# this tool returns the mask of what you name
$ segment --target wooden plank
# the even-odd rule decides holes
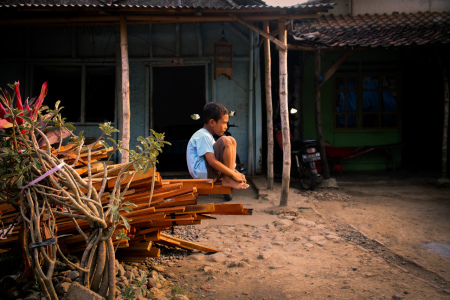
[[[215,204],[211,203],[207,204],[202,204],[186,206],[185,209],[185,213],[211,213],[215,211]]]
[[[155,209],[155,212],[163,212],[167,214],[178,213],[184,213],[185,211],[185,207],[181,206],[176,206],[178,207],[161,208]],[[154,208],[153,206],[152,208]]]
[[[108,151],[109,152],[110,152],[114,150],[113,147],[108,147],[110,148],[104,149],[93,151],[91,151],[91,159],[93,156],[102,155],[106,155]],[[85,158],[89,157],[88,156],[88,151],[84,152],[83,151],[80,155],[80,157]]]
[[[207,215],[201,214],[197,214],[197,217],[195,218],[196,220],[211,219],[217,219],[217,218]]]
[[[181,205],[182,206],[187,205],[184,203],[197,204],[197,197],[193,194],[195,193],[189,193],[183,195],[167,198],[169,199],[164,199],[164,200],[157,203],[154,203],[154,207],[157,208],[165,207],[169,207]]]
[[[163,219],[165,218],[166,214],[162,212],[161,213],[157,213],[149,214],[141,216],[137,216],[131,219],[133,220],[129,222],[130,224],[142,222],[150,222],[154,220]],[[126,216],[125,214],[124,216]]]
[[[146,251],[146,252],[150,251],[150,250],[152,246],[152,242],[150,241],[144,241],[142,242],[138,242],[130,243],[128,249],[127,247],[127,251],[133,252],[134,251],[138,252],[142,251]]]
[[[231,215],[251,215],[251,213],[247,210],[243,208],[242,204],[214,204],[215,208],[215,209],[211,214]]]
[[[167,180],[166,182],[175,183],[180,183],[184,186],[182,187],[196,187],[198,190],[199,188],[206,189],[212,189],[214,185],[213,184],[213,180],[211,179],[175,179],[171,180]]]
[[[145,215],[146,216],[147,216],[156,212],[155,208],[153,207],[146,207],[148,208],[131,211],[127,213],[125,212],[121,212],[121,216],[122,215],[128,218],[131,218]],[[157,211],[160,212],[162,211]]]
[[[145,238],[143,239],[147,240],[147,236],[153,234],[155,232],[159,231],[163,231],[171,229],[171,226],[164,226],[160,227],[152,226],[151,228],[143,229],[139,229],[138,231],[139,235],[145,235]]]
[[[98,162],[91,164],[91,174],[97,173],[103,171],[105,163],[107,164],[111,164],[113,162],[108,161],[107,163],[106,161],[104,162]],[[87,175],[88,173],[88,166],[84,166],[84,167],[74,169],[75,173],[76,171],[80,176]]]
[[[195,187],[187,187],[189,188],[184,188],[177,190],[159,194],[155,196],[156,195],[153,196],[151,206],[156,205],[156,203],[159,203],[170,197],[179,196],[185,194],[196,193],[197,191]]]
[[[153,169],[149,169],[149,170],[147,173],[143,174],[136,173],[133,178],[132,173],[135,171],[127,171],[127,175],[128,174],[122,182],[121,185],[126,184],[132,179],[134,183],[140,180],[152,178],[153,176]],[[113,177],[112,179],[108,181],[108,188],[112,188],[115,186],[117,179],[117,177]]]
[[[199,188],[197,191],[200,196],[203,195],[227,194],[231,194],[232,193],[232,189],[228,187],[224,187],[222,186],[222,182],[221,181],[219,182],[214,183],[214,187],[211,189]]]
[[[204,246],[191,242],[180,239],[169,235],[163,234],[161,234],[161,239],[163,239],[166,241],[179,243],[181,245],[179,246],[187,247],[208,253],[215,253],[220,252],[220,250]]]
[[[156,241],[160,239],[161,235],[160,231],[159,230],[157,231],[151,232],[145,236],[145,241],[152,242]],[[142,234],[142,232],[139,233]]]
[[[190,200],[189,199],[185,200],[181,200],[173,202],[166,203],[161,205],[156,205],[153,207],[158,208],[165,207],[182,206],[186,206],[197,205],[197,200],[198,199],[194,198]]]

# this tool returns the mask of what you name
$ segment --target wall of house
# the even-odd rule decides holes
[[[262,114],[256,103],[261,103],[260,96],[255,90],[260,90],[259,73],[254,72],[256,67],[254,61],[260,62],[251,50],[258,46],[258,35],[250,35],[250,30],[239,24],[183,24],[145,25],[128,26],[128,43],[129,49],[131,124],[131,149],[138,145],[137,136],[147,136],[152,123],[151,106],[153,74],[152,67],[172,67],[172,58],[181,58],[184,66],[205,66],[205,81],[204,102],[213,101],[222,103],[230,110],[236,111],[236,115],[229,123],[239,126],[230,130],[238,143],[238,153],[243,163],[247,166],[249,155],[255,165],[260,161],[259,152],[261,145],[261,135],[255,134],[257,130],[249,122],[249,106],[252,110],[252,118]],[[35,66],[65,66],[83,69],[92,66],[116,66],[116,73],[120,72],[120,63],[117,59],[119,36],[117,27],[85,27],[67,28],[63,27],[27,28],[18,27],[4,30],[3,38],[14,47],[1,47],[0,52],[0,87],[4,88],[9,83],[20,80],[23,96],[38,95],[41,83],[36,82]],[[227,41],[233,45],[233,78],[229,79],[223,76],[214,79],[214,44],[221,40],[222,30]],[[97,122],[83,122],[79,118],[74,120],[77,131],[84,131],[86,137],[97,137],[100,133]],[[116,98],[102,99],[105,105],[114,105],[119,102],[120,90],[117,90],[119,76],[116,80]],[[118,128],[120,115],[119,108],[116,104],[114,116],[110,120]],[[64,106],[65,100],[72,91],[68,89],[57,96]],[[253,153],[249,153],[249,132],[252,132]],[[56,96],[52,92],[54,88],[52,82],[48,82],[49,97]],[[165,104],[168,110],[178,109],[169,102]],[[186,116],[201,111],[185,111]],[[181,66],[173,67],[175,72]],[[198,129],[203,126],[199,120]],[[170,136],[165,137],[170,140]]]
[[[333,9],[329,11],[330,14],[339,15],[351,14],[356,15],[369,13],[370,14],[390,14],[394,12],[405,13],[415,13],[421,11],[433,11],[435,12],[450,11],[450,1],[446,0],[381,0],[377,1],[367,0],[337,0],[335,1],[326,1],[329,2],[336,3],[336,5]]]
[[[325,83],[321,89],[322,121],[324,138],[331,146],[342,147],[379,146],[401,143],[401,147],[396,150],[396,166],[413,171],[420,170],[428,170],[439,171],[441,166],[442,135],[444,98],[443,89],[443,74],[442,63],[439,59],[440,55],[445,57],[446,49],[429,50],[417,48],[416,49],[374,50],[356,51],[341,66],[332,78]],[[361,101],[357,110],[360,115],[358,129],[336,129],[334,125],[335,93],[334,86],[336,76],[347,74],[372,75],[376,76],[393,75],[398,76],[398,103],[397,107],[398,123],[397,128],[364,129],[361,124],[362,106]],[[304,111],[303,116],[304,138],[316,139],[315,124],[314,89],[314,53],[304,52],[304,59],[305,67],[304,71],[303,96]],[[384,149],[380,149],[345,161],[343,170],[384,170],[392,166]],[[322,73],[326,71],[343,52],[325,52],[322,57]]]
[[[401,123],[397,129],[376,129],[372,130],[364,129],[334,129],[334,92],[333,88],[334,82],[334,77],[333,77],[325,83],[321,89],[322,115],[322,122],[324,139],[330,146],[339,147],[375,146],[380,145],[397,143],[401,141]],[[311,53],[307,53],[305,59],[304,92],[304,99],[309,99],[304,101],[304,118],[305,138],[316,138],[315,126],[314,89],[314,55]],[[378,63],[383,64],[387,67],[392,66],[392,62],[398,57],[396,55],[392,56],[381,53],[374,54],[366,52],[357,52],[352,55],[340,69],[336,74],[362,74],[364,61],[369,59],[371,62],[370,67],[375,67]],[[343,165],[346,170],[363,170],[386,169],[386,161],[383,153],[369,153],[365,155],[348,161]],[[335,52],[328,52],[323,55],[322,66],[322,72],[328,69],[341,53]],[[358,121],[358,127],[362,126]]]

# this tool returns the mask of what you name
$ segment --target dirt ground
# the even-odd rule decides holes
[[[218,216],[216,220],[205,220],[202,225],[194,226],[199,229],[197,243],[222,250],[215,254],[192,253],[167,271],[175,274],[176,284],[193,299],[450,299],[450,189],[434,187],[432,177],[411,176],[399,173],[383,174],[356,174],[337,177],[339,189],[318,189],[313,192],[299,192],[295,180],[291,185],[288,207],[278,207],[281,183],[275,183],[275,190],[266,193],[262,192],[265,178],[253,178],[253,188],[245,191],[234,191],[233,203],[241,203],[253,209],[253,216]],[[222,196],[199,197],[199,203],[223,203]],[[258,199],[258,191],[265,196]]]

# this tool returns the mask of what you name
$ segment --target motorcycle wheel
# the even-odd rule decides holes
[[[224,200],[227,201],[231,201],[233,197],[232,194],[223,194]]]
[[[301,165],[299,171],[299,180],[301,189],[306,190],[314,190],[316,183],[316,176],[307,168],[303,165]]]

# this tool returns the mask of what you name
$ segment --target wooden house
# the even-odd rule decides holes
[[[295,137],[318,138],[322,140],[328,159],[346,170],[381,170],[402,167],[408,170],[443,170],[449,167],[447,157],[448,141],[447,137],[449,92],[448,83],[450,44],[450,2],[442,0],[416,1],[374,1],[356,0],[310,1],[306,3],[335,3],[333,10],[319,18],[294,21],[288,40],[289,45],[290,91],[289,106],[297,109],[299,113],[290,120]],[[358,155],[358,149],[367,151]]]
[[[202,125],[202,120],[193,120],[190,115],[199,114],[206,101],[220,102],[237,114],[229,122],[237,126],[230,130],[238,143],[238,153],[249,174],[261,172],[263,137],[260,54],[261,35],[274,39],[260,30],[262,22],[318,17],[320,12],[326,12],[333,5],[320,3],[283,8],[266,6],[261,0],[211,0],[197,1],[177,0],[167,1],[145,0],[138,1],[130,0],[1,0],[0,5],[0,23],[3,45],[0,49],[0,85],[3,89],[9,84],[19,80],[22,94],[33,98],[38,94],[43,83],[48,82],[48,94],[44,103],[52,108],[57,99],[62,101],[63,115],[88,137],[94,138],[99,135],[98,123],[111,121],[122,133],[115,138],[123,139],[133,150],[138,144],[137,137],[149,135],[149,128],[166,134],[166,139],[172,143],[160,157],[159,172],[186,172],[185,151],[188,139]]]

